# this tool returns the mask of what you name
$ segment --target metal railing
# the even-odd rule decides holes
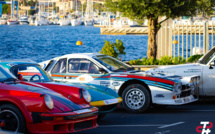
[[[191,56],[197,54],[204,54],[208,52],[214,45],[213,37],[215,32],[214,33],[215,22],[211,21],[195,22],[181,22],[183,21],[173,22],[172,20],[168,20],[168,21],[163,23],[161,28],[158,33],[158,58],[168,55],[169,56],[177,57],[181,57],[186,59]]]

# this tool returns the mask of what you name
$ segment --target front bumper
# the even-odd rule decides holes
[[[114,110],[117,108],[118,104],[122,102],[122,98],[121,97],[117,97],[119,98],[104,100],[91,102],[91,105],[99,108],[99,114],[101,114],[113,111]]]
[[[181,105],[191,103],[199,100],[196,98],[195,99],[193,95],[189,95],[191,96],[188,96],[181,98],[172,99],[162,100],[156,103],[156,104],[165,105]]]
[[[40,115],[42,120],[41,122],[33,123],[27,123],[27,127],[29,132],[32,133],[70,133],[85,130],[97,127],[98,126],[97,123],[98,112],[97,108],[92,108],[90,113],[89,110],[86,110],[86,113],[84,110],[80,110],[66,113],[50,113],[52,114],[46,113],[41,113]]]

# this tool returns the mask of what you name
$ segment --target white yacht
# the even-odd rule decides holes
[[[7,23],[7,19],[5,18],[0,18],[0,25],[6,25]]]
[[[93,20],[88,20],[84,21],[85,26],[93,26],[94,25]]]
[[[70,21],[68,18],[63,18],[59,20],[60,27],[61,26],[66,26],[70,25],[71,22]]]
[[[7,22],[8,25],[16,25],[20,22],[16,19],[14,18],[10,19],[8,19]]]
[[[25,25],[29,24],[28,17],[26,16],[22,16],[19,20],[19,24],[21,25]]]
[[[44,18],[39,18],[35,20],[34,25],[37,26],[41,26],[48,25],[48,21]]]
[[[82,21],[79,19],[72,19],[71,21],[71,25],[74,26],[78,26],[82,24]]]

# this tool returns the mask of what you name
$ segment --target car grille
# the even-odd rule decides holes
[[[188,96],[192,95],[191,94],[191,90],[187,90],[189,91],[185,91],[181,92],[180,97],[182,98]]]
[[[90,128],[93,126],[93,120],[88,120],[90,121],[79,122],[74,124],[74,129],[75,131],[83,129]]]

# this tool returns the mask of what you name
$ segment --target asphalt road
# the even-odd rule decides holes
[[[97,128],[80,132],[77,133],[80,134],[135,134],[201,134],[196,131],[196,126],[204,126],[199,124],[202,121],[208,121],[213,123],[213,127],[209,130],[212,132],[207,134],[215,134],[215,100],[211,100],[207,101],[203,100],[205,101],[200,101],[195,103],[179,106],[169,106],[165,108],[160,109],[156,108],[151,108],[147,113],[135,114],[130,113],[126,112],[123,108],[119,108],[113,112],[106,115],[102,120],[98,122],[99,126]]]

